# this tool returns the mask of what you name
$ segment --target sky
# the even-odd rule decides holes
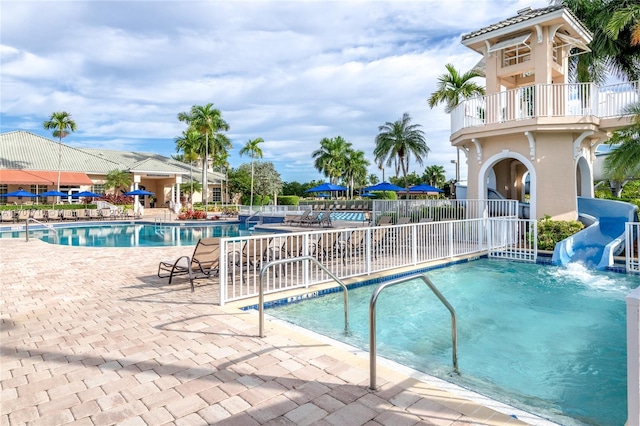
[[[448,178],[455,178],[456,149],[449,144],[450,120],[442,105],[430,109],[427,102],[448,62],[464,73],[473,67],[482,57],[461,44],[461,36],[516,14],[522,7],[548,7],[548,0],[297,1],[47,1],[3,0],[0,6],[0,132],[24,130],[52,139],[51,131],[43,130],[43,123],[56,111],[69,111],[78,128],[62,141],[71,146],[149,152],[170,156],[176,154],[175,141],[187,126],[177,120],[177,113],[189,111],[192,105],[214,104],[231,127],[227,134],[232,142],[229,161],[233,168],[251,160],[238,152],[250,139],[263,138],[263,161],[272,161],[284,181],[327,180],[314,167],[312,155],[323,138],[343,137],[372,162],[368,172],[383,177],[373,160],[374,141],[381,125],[399,120],[406,111],[424,132],[430,151],[422,166],[412,163],[409,170],[422,174],[425,166],[442,165]],[[466,178],[466,159],[461,152],[461,179]],[[385,169],[385,179],[392,175],[391,167]]]

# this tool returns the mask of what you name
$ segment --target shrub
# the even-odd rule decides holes
[[[538,249],[543,250],[554,250],[556,244],[583,229],[584,225],[580,222],[576,220],[566,221],[561,221],[551,220],[549,216],[546,216],[542,219],[538,220]]]
[[[181,212],[178,216],[179,221],[180,220],[197,219],[206,219],[207,215],[205,211],[199,210],[186,210]]]
[[[290,195],[292,196],[278,196],[277,201],[278,201],[278,205],[298,205],[299,203],[299,197],[294,195]]]

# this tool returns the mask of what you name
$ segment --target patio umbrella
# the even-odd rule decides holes
[[[50,197],[48,196],[55,197],[66,197],[69,195],[66,193],[55,190],[51,190],[49,191],[48,191],[38,194],[39,197]]]
[[[21,189],[20,190],[11,192],[4,194],[0,195],[0,196],[7,197],[31,197],[29,198],[37,197],[38,195]]]
[[[409,193],[443,193],[444,191],[438,188],[432,186],[425,183],[421,183],[423,184],[420,184],[409,187]]]
[[[342,186],[336,185],[329,183],[324,183],[309,189],[304,192],[325,192],[346,191],[347,189],[348,188]]]
[[[368,187],[363,188],[362,190],[365,191],[391,191],[396,192],[404,190],[405,189],[401,187],[387,182],[382,182],[375,185]]]
[[[74,198],[82,197],[86,197],[95,198],[101,197],[104,195],[100,194],[94,193],[90,191],[83,191],[78,193],[72,194],[73,199]]]
[[[136,189],[138,190],[135,190],[124,193],[124,195],[129,196],[139,196],[152,195],[155,193],[140,189]]]

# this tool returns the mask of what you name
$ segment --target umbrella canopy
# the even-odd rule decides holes
[[[443,193],[444,191],[438,188],[432,186],[425,183],[421,183],[423,184],[420,184],[409,187],[409,193]]]
[[[9,197],[37,197],[38,195],[21,189],[20,190],[11,192],[1,195],[0,196]]]
[[[65,193],[55,190],[50,190],[52,191],[48,191],[38,194],[38,196],[42,197],[46,197],[50,196],[55,197],[67,197],[68,195],[69,194]]]
[[[104,195],[100,194],[94,193],[90,191],[83,191],[78,193],[72,194],[73,199],[74,198],[83,197],[91,197],[95,198],[97,197],[101,197]]]
[[[129,196],[139,196],[152,195],[155,193],[140,189],[138,189],[136,190],[130,191],[125,193],[124,195]]]
[[[363,188],[364,191],[392,191],[396,192],[404,190],[405,189],[401,187],[387,182],[382,182],[375,185],[368,187]]]
[[[346,191],[347,189],[348,188],[342,186],[336,185],[329,183],[324,183],[309,189],[304,192],[325,192]]]

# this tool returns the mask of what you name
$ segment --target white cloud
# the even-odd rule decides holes
[[[229,134],[234,144],[232,166],[248,161],[236,153],[249,138],[264,137],[264,160],[273,161],[285,180],[305,181],[322,178],[313,168],[312,154],[321,138],[341,135],[372,159],[373,142],[379,126],[409,111],[415,123],[422,124],[431,152],[424,165],[441,164],[453,177],[455,150],[449,144],[449,119],[442,107],[429,109],[426,102],[447,62],[461,70],[470,69],[480,57],[460,44],[460,36],[512,15],[523,6],[544,7],[548,1],[442,1],[428,0],[411,2],[362,2],[226,1],[196,2],[186,1],[4,2],[0,24],[1,94],[2,131],[25,129],[50,137],[40,124],[54,111],[69,110],[78,124],[78,131],[67,139],[74,144],[115,149],[154,151],[168,156],[176,151],[173,140],[185,127],[175,116],[195,104],[215,103],[231,126]],[[381,174],[374,164],[369,173]]]

